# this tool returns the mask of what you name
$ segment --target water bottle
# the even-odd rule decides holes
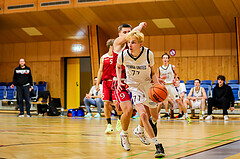
[[[64,116],[64,109],[65,108],[61,107],[61,116]]]

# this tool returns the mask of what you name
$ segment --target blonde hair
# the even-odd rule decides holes
[[[114,40],[115,39],[110,39],[106,42],[106,46],[107,46],[109,50],[110,46],[113,46]]]
[[[141,32],[137,30],[132,30],[134,31],[129,32],[127,36],[126,37],[127,40],[129,40],[133,38],[134,36],[140,44],[141,43],[144,41],[144,34]]]

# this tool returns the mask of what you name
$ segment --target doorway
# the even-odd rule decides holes
[[[78,57],[76,58],[66,58],[64,59],[65,69],[65,105],[67,109],[77,108],[81,105],[84,104],[83,100],[85,96],[87,92],[88,93],[92,85],[92,78],[91,65],[91,61],[90,57]]]

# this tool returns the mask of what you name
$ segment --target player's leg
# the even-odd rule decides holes
[[[163,116],[160,118],[170,119],[169,106],[168,97],[162,102],[164,103],[165,111],[166,112],[164,116]]]
[[[200,118],[198,119],[203,120],[205,116],[205,107],[206,103],[205,105],[206,100],[205,99],[201,99],[201,104],[200,102],[201,106],[200,108],[202,112]]]
[[[144,127],[141,117],[140,119],[139,121],[139,125],[134,129],[133,134],[138,137],[139,137],[140,140],[143,144],[148,145],[150,144],[150,142],[146,135],[145,136]],[[149,121],[150,123],[150,119],[149,119],[151,116],[149,109],[148,111],[146,111]]]
[[[155,136],[152,128],[148,120],[148,113],[147,115],[146,109],[144,105],[140,103],[141,104],[136,104],[135,106],[140,115],[140,117],[142,120],[144,127],[146,131],[150,137],[152,141],[155,145],[156,146],[156,150],[155,157],[161,157],[165,156],[164,150],[161,143],[160,145],[159,142],[158,142],[156,137]],[[157,108],[156,110],[156,115],[157,113]]]

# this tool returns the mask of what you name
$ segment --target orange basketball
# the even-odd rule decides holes
[[[157,103],[161,102],[165,100],[168,94],[168,92],[165,86],[161,84],[157,83],[153,85],[152,85],[149,90],[149,96],[151,100]]]

